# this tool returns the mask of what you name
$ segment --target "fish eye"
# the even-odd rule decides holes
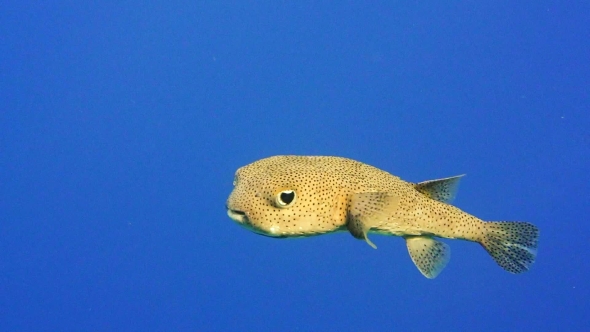
[[[279,192],[276,197],[276,201],[278,206],[281,207],[286,207],[292,204],[295,200],[296,196],[295,191],[291,190],[286,190]]]

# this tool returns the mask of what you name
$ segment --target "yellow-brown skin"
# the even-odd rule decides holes
[[[440,237],[477,241],[482,234],[483,222],[453,206],[431,199],[415,189],[415,184],[405,181],[384,171],[360,162],[349,159],[337,157],[276,156],[260,160],[238,169],[234,181],[235,187],[226,203],[228,209],[245,213],[244,225],[261,234],[276,237],[289,237],[318,235],[341,230],[346,230],[347,210],[351,194],[367,192],[388,192],[400,197],[399,205],[395,211],[390,211],[388,218],[371,227],[371,232],[399,236],[428,234]],[[288,208],[279,207],[276,200],[277,194],[285,190],[295,190],[297,200]]]
[[[535,260],[539,231],[534,225],[523,222],[485,222],[447,203],[455,190],[450,187],[459,182],[457,177],[429,181],[418,184],[410,183],[379,169],[357,161],[338,157],[300,156],[277,156],[263,159],[238,169],[235,175],[234,188],[226,203],[228,214],[235,221],[257,233],[273,237],[298,237],[318,235],[347,229],[354,237],[366,240],[368,244],[375,247],[366,235],[370,232],[404,237],[411,258],[424,276],[434,278],[442,271],[450,257],[450,250],[446,244],[435,239],[437,237],[468,240],[480,243],[500,266],[512,273],[520,273],[528,270]]]

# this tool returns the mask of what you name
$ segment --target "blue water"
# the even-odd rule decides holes
[[[0,331],[435,331],[590,331],[588,237],[590,233],[590,89],[590,4],[586,1],[485,2],[469,1],[390,2],[242,1],[3,1],[0,8]],[[378,251],[344,233],[304,239],[280,240],[255,235],[228,219],[224,206],[237,168],[258,159],[277,154],[338,155],[363,161],[414,182],[466,173],[454,204],[485,220],[516,220],[533,222],[542,230],[537,261],[529,272],[517,276],[501,270],[478,244],[448,240],[453,259],[437,279],[428,280],[413,266],[401,238],[372,236]]]

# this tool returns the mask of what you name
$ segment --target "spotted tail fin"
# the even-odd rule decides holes
[[[532,224],[524,222],[487,222],[485,225],[487,231],[480,242],[487,251],[497,263],[499,265],[506,270],[513,273],[521,273],[527,271],[534,262],[536,257],[539,232],[538,228]]]

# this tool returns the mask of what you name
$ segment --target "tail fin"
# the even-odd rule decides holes
[[[482,240],[481,244],[498,264],[506,270],[512,273],[521,273],[527,271],[534,262],[536,257],[539,232],[538,228],[532,224],[524,222],[485,222],[487,231]]]

